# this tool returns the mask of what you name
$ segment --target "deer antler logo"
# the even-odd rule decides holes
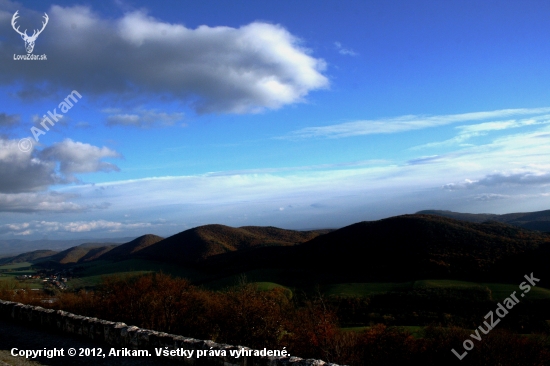
[[[46,12],[43,18],[46,20],[42,24],[42,30],[34,30],[32,36],[28,36],[26,32],[27,30],[23,32],[19,31],[19,25],[16,29],[16,19],[19,18],[17,10],[12,18],[11,24],[14,30],[19,34],[20,34],[25,43],[25,47],[28,54],[32,53],[34,48],[35,42],[37,38],[45,28],[48,22],[49,18]]]

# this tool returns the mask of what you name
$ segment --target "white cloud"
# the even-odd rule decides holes
[[[531,109],[508,109],[484,112],[478,112],[448,115],[430,116],[412,115],[376,120],[363,120],[325,126],[303,128],[292,132],[281,138],[290,139],[321,138],[339,138],[366,135],[375,134],[384,134],[397,133],[441,126],[461,122],[481,120],[493,118],[501,118],[515,115],[538,114],[546,113],[550,112],[550,108],[535,108]],[[486,130],[490,126],[485,126]]]
[[[159,216],[166,218],[167,222],[160,222],[148,231],[162,234],[173,233],[195,226],[212,223],[219,223],[236,226],[247,225],[271,225],[292,228],[311,228],[343,226],[358,221],[405,213],[411,213],[427,208],[437,208],[473,212],[509,212],[515,209],[536,210],[548,205],[550,189],[549,139],[544,126],[541,131],[502,137],[482,146],[469,147],[458,152],[414,159],[398,164],[385,161],[373,162],[369,165],[346,163],[300,169],[277,169],[260,172],[256,171],[222,172],[201,175],[151,178],[90,185],[66,186],[58,194],[75,197],[67,200],[84,207],[100,202],[109,202],[108,210],[101,211],[101,219],[89,220],[72,219],[71,225],[60,227],[56,231],[76,234],[90,230],[107,235],[112,230],[137,232],[129,226],[108,223],[131,224],[120,220],[130,213],[134,223],[154,223]],[[32,235],[48,230],[45,225],[39,228],[21,227],[21,231],[34,230]],[[440,188],[450,182],[447,189]]]
[[[9,193],[28,192],[42,190],[50,185],[62,182],[62,177],[54,173],[55,169],[55,162],[51,161],[44,161],[35,157],[32,152],[22,152],[18,146],[18,141],[0,138],[0,193]]]
[[[545,124],[550,123],[550,115],[538,116],[540,117],[521,120],[494,121],[471,125],[459,126],[457,128],[461,134],[467,134],[483,132],[504,130],[513,128],[517,128],[539,124]]]
[[[459,183],[450,183],[443,186],[443,188],[452,190],[461,189],[471,189],[479,187],[517,186],[540,185],[550,185],[550,171],[532,170],[522,170],[520,171],[508,171],[489,174],[477,180],[473,180],[467,179],[463,182]]]
[[[457,126],[458,134],[452,138],[442,141],[429,143],[411,148],[411,150],[416,150],[428,148],[446,147],[455,145],[464,146],[473,146],[465,142],[474,137],[485,136],[492,132],[519,128],[528,126],[545,125],[550,123],[550,115],[542,115],[540,116],[534,116],[528,119],[499,121],[494,121],[468,125]]]
[[[507,195],[498,194],[490,193],[486,193],[482,194],[479,194],[474,196],[473,199],[477,201],[488,201],[499,200],[509,198],[509,196]]]
[[[50,22],[47,29],[41,36],[35,52],[47,52],[49,62],[38,65],[30,72],[14,62],[4,64],[0,72],[0,80],[5,84],[25,80],[18,94],[22,97],[34,98],[56,91],[58,87],[75,89],[87,95],[115,96],[124,100],[139,98],[169,98],[181,101],[200,113],[247,113],[276,108],[302,101],[311,90],[328,87],[329,81],[322,73],[326,66],[324,60],[313,57],[300,40],[279,25],[256,22],[236,28],[224,26],[211,27],[203,25],[195,29],[188,28],[181,24],[172,24],[152,17],[141,11],[130,12],[117,19],[102,17],[88,8],[80,6],[64,7],[53,5],[48,11]],[[6,58],[22,49],[22,41],[17,37],[11,37],[0,45],[0,57]],[[8,21],[0,24],[0,31],[5,34],[13,33]],[[20,9],[21,16],[33,14],[30,9]],[[0,11],[8,5],[0,3]]]
[[[341,55],[353,56],[357,56],[358,55],[355,51],[343,47],[340,42],[334,42],[335,47]]]
[[[59,171],[67,177],[71,177],[76,173],[87,173],[103,171],[103,172],[116,171],[120,170],[116,165],[102,161],[101,160],[105,158],[118,158],[122,157],[119,153],[104,146],[100,148],[89,144],[72,141],[70,138],[55,144],[42,150],[38,155],[44,160],[58,161],[60,165]]]
[[[49,186],[69,183],[79,181],[74,175],[84,173],[117,171],[120,169],[115,165],[102,160],[106,158],[119,158],[120,154],[106,147],[98,147],[68,139],[40,150],[33,148],[27,152],[22,152],[18,146],[18,141],[0,138],[0,199],[0,212],[64,212],[83,211],[92,208],[103,208],[106,204],[77,204],[70,201],[74,197],[46,191]]]
[[[54,192],[43,192],[41,193],[20,193],[8,194],[0,193],[0,212],[38,213],[40,212],[51,213],[58,213],[81,212],[88,211],[92,209],[104,209],[110,206],[108,202],[83,204],[73,202],[79,195],[69,194],[61,194]]]
[[[40,221],[37,220],[28,222],[15,224],[10,224],[0,225],[0,233],[8,233],[14,235],[30,235],[36,232],[41,234],[61,232],[75,233],[92,232],[105,232],[114,233],[129,230],[141,229],[153,227],[153,224],[144,222],[121,222],[102,220],[80,221],[61,222],[55,221]]]

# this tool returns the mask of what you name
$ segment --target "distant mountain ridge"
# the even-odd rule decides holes
[[[327,233],[332,230],[295,231],[271,227],[263,227],[249,226],[237,228],[214,224],[194,228],[181,232],[166,239],[152,234],[148,234],[119,245],[112,243],[86,243],[58,252],[53,252],[49,255],[42,255],[39,261],[64,265],[69,264],[75,264],[97,260],[119,261],[128,259],[137,258],[177,264],[195,263],[210,257],[225,253],[239,251],[265,246],[290,246],[305,242],[318,236]],[[3,263],[12,263],[17,257],[3,258]]]
[[[86,243],[124,243],[134,239],[133,237],[122,237],[120,238],[96,239],[81,239],[59,240],[51,240],[47,239],[35,240],[9,239],[0,239],[0,255],[5,257],[8,256],[14,256],[20,254],[38,250],[47,250],[60,251]]]
[[[489,217],[472,214],[470,221],[460,220],[442,215],[413,214],[397,216],[375,221],[364,221],[335,230],[294,231],[271,227],[248,226],[237,228],[221,225],[206,225],[186,230],[165,239],[149,234],[120,245],[86,244],[47,256],[42,256],[34,262],[53,263],[64,265],[97,262],[101,263],[134,259],[176,265],[184,269],[202,273],[209,280],[255,271],[283,274],[287,278],[315,282],[330,281],[355,282],[390,281],[408,281],[420,278],[504,281],[518,276],[522,277],[526,268],[531,272],[542,273],[545,278],[550,278],[550,234],[492,220],[484,220]],[[542,213],[500,215],[514,222],[534,218],[539,221],[546,215]],[[470,222],[474,219],[482,222]]]
[[[525,228],[530,230],[534,230],[546,232],[550,232],[550,210],[546,210],[534,212],[513,213],[505,214],[480,214],[462,213],[443,210],[424,210],[416,213],[419,214],[427,214],[447,217],[460,220],[477,223],[481,223],[487,221],[495,221],[517,226]]]

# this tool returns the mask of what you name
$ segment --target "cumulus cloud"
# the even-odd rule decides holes
[[[80,6],[64,7],[54,5],[47,11],[51,21],[37,42],[34,53],[47,53],[49,62],[35,63],[31,69],[23,62],[7,62],[0,71],[0,83],[4,84],[23,81],[19,96],[32,98],[63,88],[76,89],[88,95],[112,95],[118,98],[151,97],[169,97],[179,99],[199,113],[246,113],[276,108],[303,100],[310,91],[329,86],[328,80],[322,73],[326,66],[324,60],[313,57],[300,40],[279,25],[256,22],[236,28],[223,26],[211,27],[204,25],[192,30],[181,24],[171,24],[152,17],[141,11],[130,12],[117,19],[103,18],[89,8]],[[6,21],[0,24],[2,34],[12,35],[0,44],[0,56],[8,59],[11,54],[24,52],[22,41]],[[41,15],[28,9],[20,9],[21,18],[28,17],[39,20]],[[4,15],[14,7],[10,3],[1,3],[0,8]]]
[[[106,147],[99,147],[84,143],[79,142],[75,142],[69,139],[63,141],[46,148],[39,153],[40,158],[46,161],[55,161],[59,163],[59,170],[64,176],[72,178],[75,173],[87,173],[103,171],[103,172],[116,171],[121,170],[115,165],[101,160],[105,158],[118,158],[122,157],[119,153]]]
[[[37,158],[30,152],[23,152],[19,149],[17,140],[9,140],[0,138],[0,175],[0,193],[12,193],[29,192],[43,190],[50,185],[62,183],[62,177],[55,173],[55,161],[45,161]]]
[[[87,173],[103,171],[118,171],[119,169],[116,165],[103,161],[104,158],[117,158],[121,155],[106,147],[98,147],[68,139],[41,150],[32,149],[28,152],[22,152],[18,146],[18,141],[0,138],[0,196],[0,211],[16,211],[23,212],[46,211],[67,211],[82,210],[89,206],[83,207],[65,201],[66,197],[49,194],[37,194],[46,191],[50,185],[65,184],[78,181],[74,175],[78,173]]]
[[[75,174],[84,173],[117,171],[120,169],[115,165],[102,160],[106,158],[119,158],[120,154],[106,147],[99,147],[67,139],[48,147],[38,150],[34,148],[27,152],[23,152],[19,149],[18,141],[0,138],[0,212],[20,212],[24,213],[43,212],[80,212],[95,209],[107,208],[110,204],[105,202],[83,204],[74,202],[78,195],[57,193],[48,191],[49,186],[78,182]]]
[[[181,113],[172,113],[158,112],[154,110],[139,110],[133,113],[114,113],[107,116],[106,120],[106,124],[110,126],[115,126],[115,125],[136,127],[143,128],[147,128],[157,126],[170,126],[182,120],[185,114]]]

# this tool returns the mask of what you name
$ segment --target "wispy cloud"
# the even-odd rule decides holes
[[[526,119],[516,120],[494,121],[468,125],[459,126],[455,127],[458,132],[457,135],[449,139],[443,141],[433,142],[417,146],[411,148],[411,150],[416,150],[430,148],[446,147],[454,145],[465,146],[470,146],[472,145],[465,142],[475,137],[484,136],[492,132],[518,128],[530,126],[550,124],[550,115],[543,115],[541,116],[536,116]]]
[[[159,112],[155,110],[149,110],[141,109],[128,113],[123,113],[119,111],[108,115],[106,119],[106,124],[109,126],[126,126],[131,127],[146,128],[167,126],[171,126],[182,120],[184,117],[184,113],[173,113]]]
[[[418,158],[410,159],[412,160],[407,161],[407,164],[414,165],[430,163],[440,159],[442,158],[438,155],[434,155],[432,156],[426,156]]]
[[[286,135],[278,138],[289,139],[328,138],[340,138],[365,135],[399,133],[403,132],[447,125],[461,122],[476,121],[497,118],[503,118],[512,116],[541,114],[550,112],[550,108],[544,108],[520,109],[507,109],[491,111],[446,115],[431,116],[415,115],[409,115],[392,118],[373,120],[362,120],[325,126],[313,127],[309,127],[294,131]]]
[[[342,55],[351,56],[357,56],[358,54],[354,51],[350,49],[346,48],[344,48],[340,42],[334,42],[335,47],[338,52]]]
[[[505,199],[511,197],[508,195],[489,193],[485,193],[483,194],[479,194],[474,196],[473,199],[477,201],[481,201],[484,202],[489,201],[500,200]]]

